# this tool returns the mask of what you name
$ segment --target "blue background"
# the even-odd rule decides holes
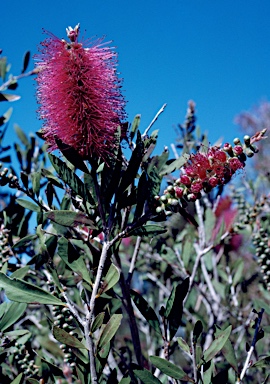
[[[36,54],[38,43],[44,39],[43,28],[61,38],[65,38],[65,28],[70,25],[74,27],[80,21],[82,35],[89,37],[106,35],[106,40],[112,40],[119,54],[119,70],[124,80],[123,87],[125,96],[128,102],[127,107],[130,122],[138,112],[142,115],[141,132],[145,129],[163,104],[167,102],[167,108],[153,127],[160,130],[159,151],[165,145],[169,145],[176,137],[174,127],[184,120],[188,100],[193,99],[197,106],[198,123],[203,130],[209,131],[209,138],[212,144],[221,137],[228,141],[239,135],[239,131],[233,120],[236,114],[251,107],[256,103],[269,97],[270,83],[269,75],[270,61],[270,52],[268,47],[270,39],[270,0],[228,0],[224,1],[198,0],[139,1],[109,0],[100,1],[74,0],[59,1],[55,0],[33,1],[9,0],[1,3],[1,35],[0,46],[12,65],[11,73],[18,74],[22,66],[22,58],[25,51],[30,50],[32,55]],[[41,123],[36,116],[35,81],[33,77],[20,81],[20,86],[15,92],[22,96],[21,100],[10,104],[3,102],[0,106],[1,115],[10,106],[15,107],[6,142],[14,140],[13,122],[17,123],[28,132],[34,132],[40,129]],[[33,59],[29,67],[33,67]]]

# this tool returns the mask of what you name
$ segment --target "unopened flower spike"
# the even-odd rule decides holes
[[[73,30],[73,28],[69,26],[66,30],[67,35],[71,42],[73,42],[77,41],[77,40],[79,33],[80,24],[78,23],[74,28]]]
[[[99,157],[106,162],[111,154],[115,144],[115,135],[120,124],[126,118],[124,97],[121,92],[121,81],[117,76],[116,68],[117,62],[117,54],[100,39],[94,43],[87,40],[79,41],[79,24],[73,28],[69,27],[66,30],[70,42],[58,38],[51,34],[41,43],[40,54],[36,56],[38,60],[37,65],[39,69],[37,76],[37,97],[40,104],[39,112],[40,118],[44,120],[42,131],[50,152],[57,149],[59,140],[75,149],[85,160],[95,157]]]

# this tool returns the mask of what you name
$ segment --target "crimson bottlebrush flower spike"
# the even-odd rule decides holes
[[[74,28],[70,27],[66,29],[69,42],[60,39],[52,35],[41,43],[40,54],[36,56],[38,60],[37,66],[39,69],[37,77],[37,98],[40,105],[39,112],[40,118],[44,120],[43,135],[47,142],[49,151],[57,150],[57,139],[77,150],[84,159],[94,156],[100,157],[105,161],[114,146],[115,134],[120,123],[126,116],[125,109],[125,101],[121,92],[121,80],[118,79],[116,71],[117,55],[112,49],[104,44],[101,39],[93,43],[88,40],[79,43],[79,24]]]

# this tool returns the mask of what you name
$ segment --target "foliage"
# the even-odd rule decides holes
[[[186,120],[179,128],[179,135],[171,157],[167,148],[159,155],[153,154],[158,135],[157,131],[141,133],[139,114],[129,126],[128,148],[123,149],[126,136],[121,134],[121,128],[126,130],[126,123],[116,132],[111,156],[105,164],[100,158],[82,159],[75,149],[58,141],[59,153],[48,156],[40,138],[27,136],[19,126],[15,127],[18,142],[13,145],[20,167],[4,166],[10,159],[10,148],[2,146],[7,122],[11,112],[7,111],[2,117],[1,148],[8,156],[1,157],[0,184],[8,189],[6,195],[1,193],[0,231],[1,267],[0,275],[1,301],[0,307],[1,359],[0,382],[7,383],[171,383],[204,383],[267,382],[269,361],[270,272],[269,259],[269,197],[261,194],[256,178],[243,181],[244,187],[228,191],[224,186],[233,180],[245,165],[249,166],[248,154],[255,152],[253,143],[264,135],[264,130],[243,141],[236,139],[234,145],[209,150],[206,135],[201,135],[195,123],[195,103],[189,102]],[[202,183],[200,191],[191,196],[190,189],[197,176],[191,176],[191,184],[182,183],[189,167],[196,167]],[[4,84],[7,62],[1,58],[2,90],[11,86],[18,77],[12,77]],[[241,166],[227,177],[232,158],[239,159]],[[222,176],[214,186],[208,181],[222,170]],[[201,172],[200,161],[211,166]],[[2,101],[13,101],[3,93]],[[27,56],[24,62],[23,74],[27,65]]]

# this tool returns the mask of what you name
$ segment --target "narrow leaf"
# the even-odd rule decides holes
[[[53,335],[58,342],[59,340],[59,342],[70,346],[74,348],[83,349],[87,349],[87,347],[83,344],[76,338],[64,330],[56,326],[54,326],[53,329]]]
[[[27,147],[30,145],[29,141],[26,135],[23,130],[22,130],[18,124],[14,124],[14,129],[18,137],[22,143],[23,144]]]
[[[97,344],[97,349],[100,350],[113,338],[119,327],[123,316],[120,314],[114,314],[101,332],[100,337]]]
[[[223,347],[221,350],[222,353],[226,360],[231,366],[235,371],[237,374],[238,372],[238,367],[235,351],[229,338],[228,338]],[[216,330],[215,335],[217,336],[223,331],[216,327]]]
[[[130,142],[132,141],[137,131],[140,124],[141,116],[142,115],[138,114],[134,117],[132,124],[131,123],[130,134]]]
[[[26,209],[29,209],[30,211],[39,212],[41,211],[41,208],[36,204],[22,198],[17,198],[17,203]]]
[[[119,280],[120,276],[120,272],[118,268],[112,263],[105,277],[101,287],[98,293],[98,296],[112,288]]]
[[[141,295],[137,292],[133,290],[130,290],[131,296],[136,306],[143,316],[154,330],[160,334],[162,334],[158,318],[154,310],[143,297],[142,295]]]
[[[49,154],[48,156],[54,168],[58,174],[61,180],[69,186],[75,193],[88,201],[91,205],[95,205],[95,202],[89,191],[84,184],[82,180],[78,177],[74,171],[69,168],[67,164],[54,155],[53,154]]]
[[[178,336],[177,341],[179,345],[182,350],[190,355],[190,348],[186,341],[180,337],[179,338]]]
[[[17,242],[13,245],[13,248],[17,248],[22,246],[29,242],[31,242],[33,240],[37,239],[38,236],[35,234],[31,235],[28,235],[22,238]]]
[[[151,372],[145,369],[143,370],[134,370],[134,374],[141,380],[143,384],[162,384],[160,380],[154,376]]]
[[[15,278],[16,279],[12,279],[6,276],[4,273],[0,272],[0,287],[4,289],[7,296],[9,300],[18,302],[23,303],[35,303],[57,305],[65,306],[66,304],[61,301],[61,300],[40,288],[34,285]]]
[[[44,214],[45,218],[49,219],[58,224],[65,226],[71,226],[73,227],[78,225],[83,224],[93,229],[97,229],[96,228],[92,220],[91,220],[84,214],[80,212],[76,212],[67,210],[52,210],[54,211],[49,211]]]
[[[62,236],[58,241],[58,248],[57,252],[63,261],[67,264],[69,268],[80,276],[81,276],[83,280],[84,280],[92,286],[92,282],[90,278],[89,272],[85,264],[84,258],[83,257],[78,255],[78,251],[73,245],[72,243]]]
[[[25,311],[27,306],[25,303],[18,303],[12,302],[8,309],[5,313],[0,322],[0,329],[2,332],[6,330],[7,329],[19,319]]]
[[[156,366],[162,372],[171,377],[175,379],[186,381],[195,382],[190,378],[189,378],[185,372],[179,367],[165,359],[161,358],[157,356],[150,356],[150,360],[152,364]]]
[[[13,102],[18,100],[22,97],[21,96],[12,94],[9,94],[3,93],[1,91],[0,96],[0,102],[4,101]]]
[[[174,287],[166,304],[165,314],[163,315],[169,320],[170,338],[172,339],[181,324],[182,317],[183,311],[183,302],[187,294],[189,287],[189,278],[186,278],[183,282]]]
[[[9,384],[18,384],[22,383],[23,377],[23,373],[21,373]]]
[[[270,367],[270,356],[267,356],[257,361],[249,367],[252,368],[266,368]]]
[[[203,356],[203,360],[200,365],[206,363],[212,359],[217,353],[221,351],[221,350],[225,344],[229,337],[231,332],[232,327],[230,324],[230,326],[225,329],[225,330],[220,332],[209,347],[204,352]]]
[[[95,318],[92,324],[91,328],[91,332],[93,333],[102,326],[105,315],[105,312],[102,312],[98,314]]]
[[[27,51],[24,56],[23,63],[22,73],[24,73],[26,70],[29,64],[30,58],[30,51]]]
[[[166,228],[156,225],[148,224],[150,225],[144,225],[140,227],[133,229],[129,232],[127,233],[125,237],[134,236],[149,236],[153,237],[166,232],[167,230]]]
[[[172,162],[168,165],[164,166],[162,170],[159,174],[161,175],[159,176],[164,176],[172,173],[176,170],[179,170],[188,160],[189,156],[187,155],[184,156],[186,157],[182,157],[182,156]]]
[[[119,191],[124,192],[129,185],[133,182],[136,177],[138,171],[141,163],[144,151],[144,145],[141,139],[141,135],[139,131],[138,130],[137,135],[136,146],[132,153],[129,163],[125,172],[123,176],[119,187]]]

